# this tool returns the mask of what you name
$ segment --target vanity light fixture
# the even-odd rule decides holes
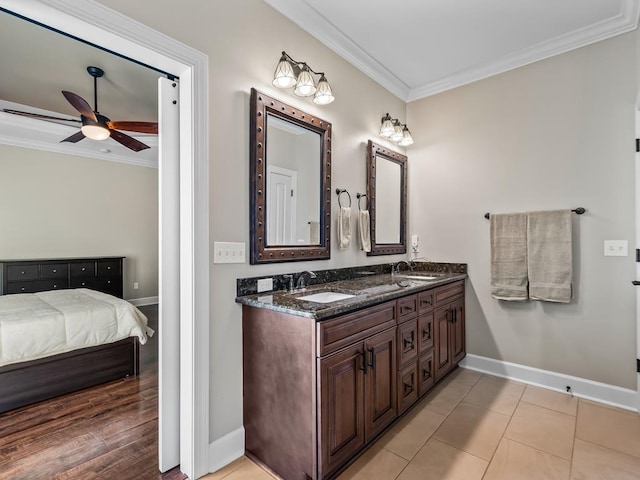
[[[414,141],[406,124],[401,123],[398,119],[394,119],[387,113],[381,118],[381,126],[379,134],[381,137],[386,138],[396,143],[400,146],[408,146],[414,143]]]
[[[278,88],[289,88],[294,87],[294,93],[299,96],[307,97],[314,95],[313,102],[320,105],[325,105],[334,101],[332,90],[323,72],[316,72],[305,62],[300,62],[292,59],[284,50],[275,71],[272,84]],[[320,77],[316,86],[313,74]]]

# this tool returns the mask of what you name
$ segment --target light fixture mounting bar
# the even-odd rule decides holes
[[[284,51],[282,51],[282,55],[288,59],[291,63],[297,66],[302,65],[306,66],[309,71],[316,75],[323,76],[325,75],[324,72],[317,72],[310,67],[308,63],[300,61],[298,61],[294,59]]]

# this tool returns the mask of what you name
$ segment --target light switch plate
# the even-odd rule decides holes
[[[628,240],[604,240],[604,256],[628,256]]]
[[[245,263],[245,243],[239,242],[240,243],[232,242],[214,242],[214,263]]]

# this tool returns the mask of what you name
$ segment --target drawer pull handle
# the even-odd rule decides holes
[[[55,283],[53,286],[54,289],[58,287],[57,286]]]
[[[400,310],[401,315],[405,313],[406,312],[412,312],[414,311],[413,307],[407,306],[402,306]]]
[[[81,285],[84,286],[87,284],[84,282],[82,282]]]
[[[25,287],[23,287],[22,286],[21,291],[25,291]]]
[[[107,284],[111,284],[111,283],[110,279],[108,282],[107,280]]]
[[[373,369],[375,369],[375,358],[374,349],[372,348],[368,349],[368,350],[370,354],[370,363],[367,364]]]
[[[414,348],[414,344],[413,340],[408,339],[404,338],[406,339],[403,339],[404,343],[404,348],[407,349],[412,349]]]
[[[414,389],[413,382],[413,378],[410,383],[404,382],[403,381],[404,393],[405,397],[408,393],[411,393]]]
[[[53,269],[52,271],[53,273],[57,273],[57,269]]]
[[[82,267],[81,271],[85,271],[86,270],[85,267]]]
[[[26,273],[23,271],[22,270],[21,275],[24,275]]]
[[[106,268],[109,270],[112,268],[109,266]]]
[[[425,339],[430,339],[431,337],[431,331],[430,324],[427,328],[422,330],[422,338]]]

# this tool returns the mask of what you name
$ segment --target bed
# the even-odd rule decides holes
[[[146,317],[134,306],[118,297],[122,297],[122,256],[96,258],[28,260],[0,262],[0,413],[92,386],[139,373],[139,345],[145,343],[149,334]],[[57,275],[54,283],[44,276]],[[25,293],[12,294],[17,290]]]

